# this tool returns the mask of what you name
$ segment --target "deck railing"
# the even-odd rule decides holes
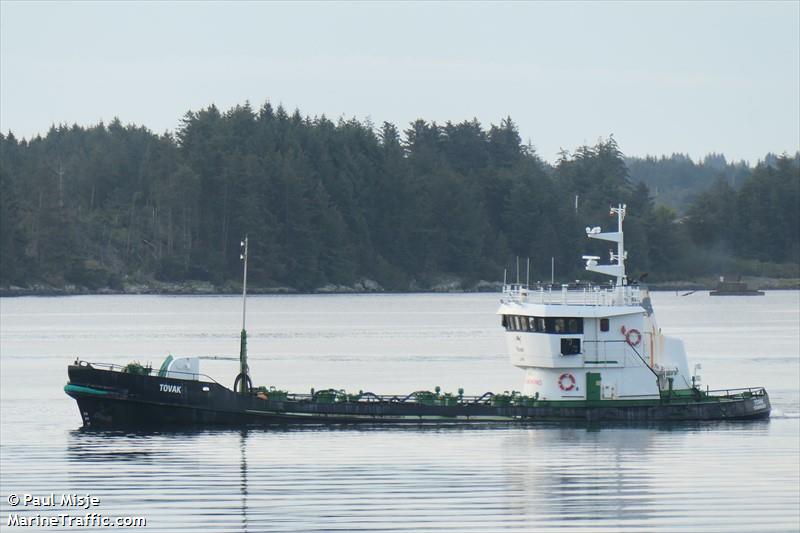
[[[503,303],[533,303],[553,305],[613,306],[629,306],[640,305],[642,300],[646,295],[646,289],[633,285],[612,287],[584,284],[543,285],[530,286],[523,284],[508,284],[503,286]]]
[[[706,396],[717,397],[748,397],[746,396],[758,397],[767,395],[766,389],[763,387],[746,387],[742,388],[719,389],[711,390],[708,389],[704,392]]]
[[[89,362],[80,360],[76,360],[76,364],[80,366],[85,366],[119,372],[124,372],[127,365],[108,363]],[[175,371],[176,370],[169,370],[169,374],[181,374],[186,377],[177,379],[189,379],[197,381],[215,383],[221,386],[224,386],[208,375],[200,373]],[[139,375],[158,376],[159,370],[152,367],[144,367],[147,372]],[[164,377],[173,377],[171,376],[161,376]]]

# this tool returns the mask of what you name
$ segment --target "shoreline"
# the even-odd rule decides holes
[[[39,284],[24,287],[18,286],[0,286],[0,297],[51,296],[110,295],[160,295],[169,296],[186,295],[217,296],[241,294],[241,287],[234,284],[215,285],[207,282],[188,281],[179,283],[148,282],[127,284],[114,288],[108,287],[92,288],[69,284],[62,286]],[[429,286],[421,286],[414,284],[406,290],[389,290],[370,280],[365,280],[350,286],[329,284],[312,290],[299,290],[288,286],[248,287],[248,295],[266,294],[271,295],[346,294],[401,294],[424,293],[496,293],[502,290],[502,282],[482,281],[466,286],[459,280],[450,280]],[[654,283],[645,285],[652,291],[675,291],[700,292],[713,290],[718,282],[709,278],[696,281],[680,280]],[[765,290],[800,290],[800,279],[790,278],[754,278],[745,279],[750,289]]]

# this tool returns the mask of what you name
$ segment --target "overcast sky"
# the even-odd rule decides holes
[[[403,129],[416,118],[442,123],[477,118],[487,127],[509,114],[542,157],[553,162],[560,148],[571,149],[613,133],[626,155],[688,153],[696,158],[711,151],[754,162],[768,152],[794,152],[800,146],[800,2],[618,3],[291,3],[137,3],[3,2],[0,6],[0,130],[28,138],[58,123],[89,125],[118,116],[124,123],[142,124],[157,132],[174,131],[185,113],[214,103],[223,109],[248,100],[256,108],[268,101],[314,116],[370,118],[376,125],[388,120]]]

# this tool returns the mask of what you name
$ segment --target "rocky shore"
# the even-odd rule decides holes
[[[125,281],[118,287],[108,287],[92,288],[69,284],[59,286],[42,283],[36,283],[29,286],[0,286],[0,296],[6,297],[19,296],[53,296],[121,294],[184,295],[202,295],[235,294],[241,292],[241,285],[233,283],[215,284],[203,281],[165,282],[154,280]],[[405,290],[387,290],[374,280],[362,279],[351,285],[326,284],[309,291],[303,291],[287,286],[256,286],[248,285],[248,294],[299,294],[303,293],[320,294],[370,293],[393,292],[436,292],[447,293],[470,292],[501,292],[502,281],[489,281],[467,282],[457,277],[443,277],[428,283],[412,281]],[[717,279],[706,278],[695,280],[679,280],[647,284],[651,290],[670,291],[704,291],[713,289],[717,283]],[[800,279],[763,278],[749,277],[744,279],[751,288],[765,290],[800,290]]]

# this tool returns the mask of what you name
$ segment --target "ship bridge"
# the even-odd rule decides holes
[[[610,264],[600,264],[600,256],[584,255],[585,270],[614,278],[613,282],[601,285],[579,282],[557,285],[504,284],[500,307],[501,323],[506,332],[506,342],[511,363],[525,371],[524,395],[557,400],[658,399],[663,390],[690,389],[697,380],[689,376],[684,346],[680,341],[664,336],[656,323],[648,291],[644,286],[629,283],[626,275],[623,225],[626,209],[624,203],[610,209],[610,214],[617,216],[617,231],[605,232],[599,227],[586,227],[587,238],[616,243],[616,250],[609,250]]]

